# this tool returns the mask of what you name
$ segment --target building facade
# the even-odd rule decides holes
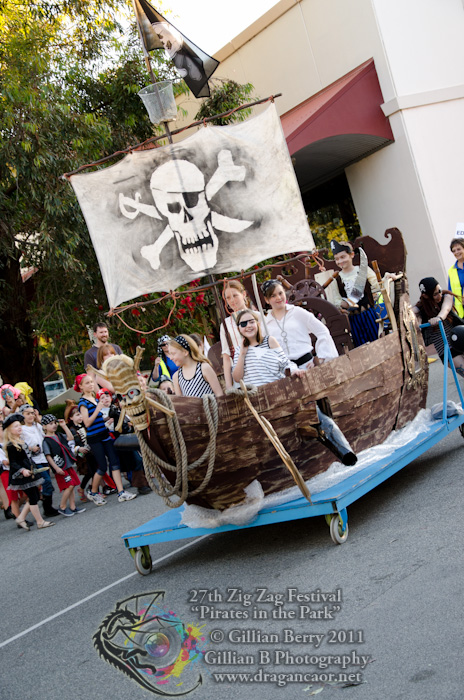
[[[215,55],[221,63],[214,77],[252,83],[259,98],[282,93],[276,102],[304,201],[341,177],[345,177],[362,231],[385,243],[384,230],[397,226],[403,233],[408,251],[408,271],[413,301],[417,297],[420,277],[433,274],[445,285],[447,268],[454,262],[448,244],[455,234],[457,222],[464,222],[464,180],[461,169],[464,162],[464,62],[461,55],[461,39],[464,34],[464,0],[282,0]],[[188,113],[183,122],[192,121],[198,107],[196,100],[183,97],[181,103]]]

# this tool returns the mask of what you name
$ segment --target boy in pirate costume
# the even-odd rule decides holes
[[[378,339],[379,335],[378,310],[381,293],[380,287],[374,272],[368,265],[367,256],[363,250],[359,248],[360,258],[360,265],[353,265],[354,252],[351,243],[345,242],[331,241],[331,249],[333,253],[335,262],[340,269],[340,273],[336,280],[337,285],[334,302],[337,306],[348,311],[350,320],[351,332],[355,347]]]
[[[42,449],[47,461],[55,473],[56,481],[61,493],[61,500],[58,512],[64,516],[69,517],[84,512],[86,508],[77,508],[75,503],[74,486],[80,486],[80,480],[74,468],[76,461],[74,454],[75,442],[72,434],[63,419],[58,421],[54,415],[47,414],[42,417],[42,424],[45,436]],[[65,432],[65,436],[57,433],[58,422]]]

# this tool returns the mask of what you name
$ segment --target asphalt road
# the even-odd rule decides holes
[[[343,546],[334,546],[322,517],[151,547],[155,570],[145,578],[135,573],[134,565],[119,536],[164,511],[164,504],[153,494],[120,505],[113,496],[103,509],[88,503],[86,513],[72,518],[57,518],[55,527],[42,531],[20,532],[12,521],[0,520],[2,591],[0,646],[1,658],[0,700],[59,700],[147,698],[166,693],[184,695],[202,679],[191,695],[202,700],[244,698],[267,699],[309,697],[316,694],[325,700],[436,699],[463,700],[464,671],[462,661],[462,590],[463,564],[460,526],[462,511],[462,437],[457,430],[417,460],[348,508],[350,536]],[[159,610],[176,615],[209,655],[187,665],[179,676],[162,685],[151,682],[156,692],[147,691],[97,654],[91,638],[118,602],[139,595],[150,601],[156,591],[164,591]],[[438,362],[431,366],[430,403],[440,401],[442,365]],[[262,674],[249,680],[215,680],[213,673],[255,673],[259,666]],[[337,601],[296,600],[300,594],[334,593]],[[287,674],[323,674],[294,683]],[[222,611],[246,613],[248,617],[221,619]],[[341,679],[325,676],[330,671],[347,675]],[[132,639],[143,637],[132,628]],[[324,668],[330,655],[333,667]],[[358,685],[345,686],[350,679]]]

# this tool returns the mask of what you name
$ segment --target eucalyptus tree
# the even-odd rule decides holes
[[[137,93],[149,81],[142,59],[134,27],[130,27],[128,5],[122,0],[0,0],[0,376],[7,382],[27,381],[34,387],[36,397],[44,403],[43,385],[38,352],[38,337],[50,338],[57,352],[76,340],[107,304],[100,274],[83,218],[70,185],[59,176],[77,167],[152,136],[153,128]],[[153,65],[161,80],[169,75],[169,70],[162,57]],[[28,268],[33,275],[24,285],[21,274]]]

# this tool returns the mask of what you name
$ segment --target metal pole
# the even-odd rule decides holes
[[[263,321],[265,331],[265,335],[269,335],[269,334],[265,318],[264,311],[262,306],[257,284],[256,273],[253,273],[251,279],[252,279],[252,283],[255,299],[257,305]]]
[[[137,19],[137,13],[136,9],[135,0],[132,0],[134,12],[136,19],[137,26],[140,40],[145,59],[145,63],[153,85],[155,85],[155,92],[158,102],[161,115],[163,111],[161,100],[158,89],[157,85],[157,81],[153,71],[149,54],[146,48],[141,30],[139,23]],[[173,142],[171,132],[167,121],[162,122],[165,129],[165,132],[169,142],[171,145]]]

